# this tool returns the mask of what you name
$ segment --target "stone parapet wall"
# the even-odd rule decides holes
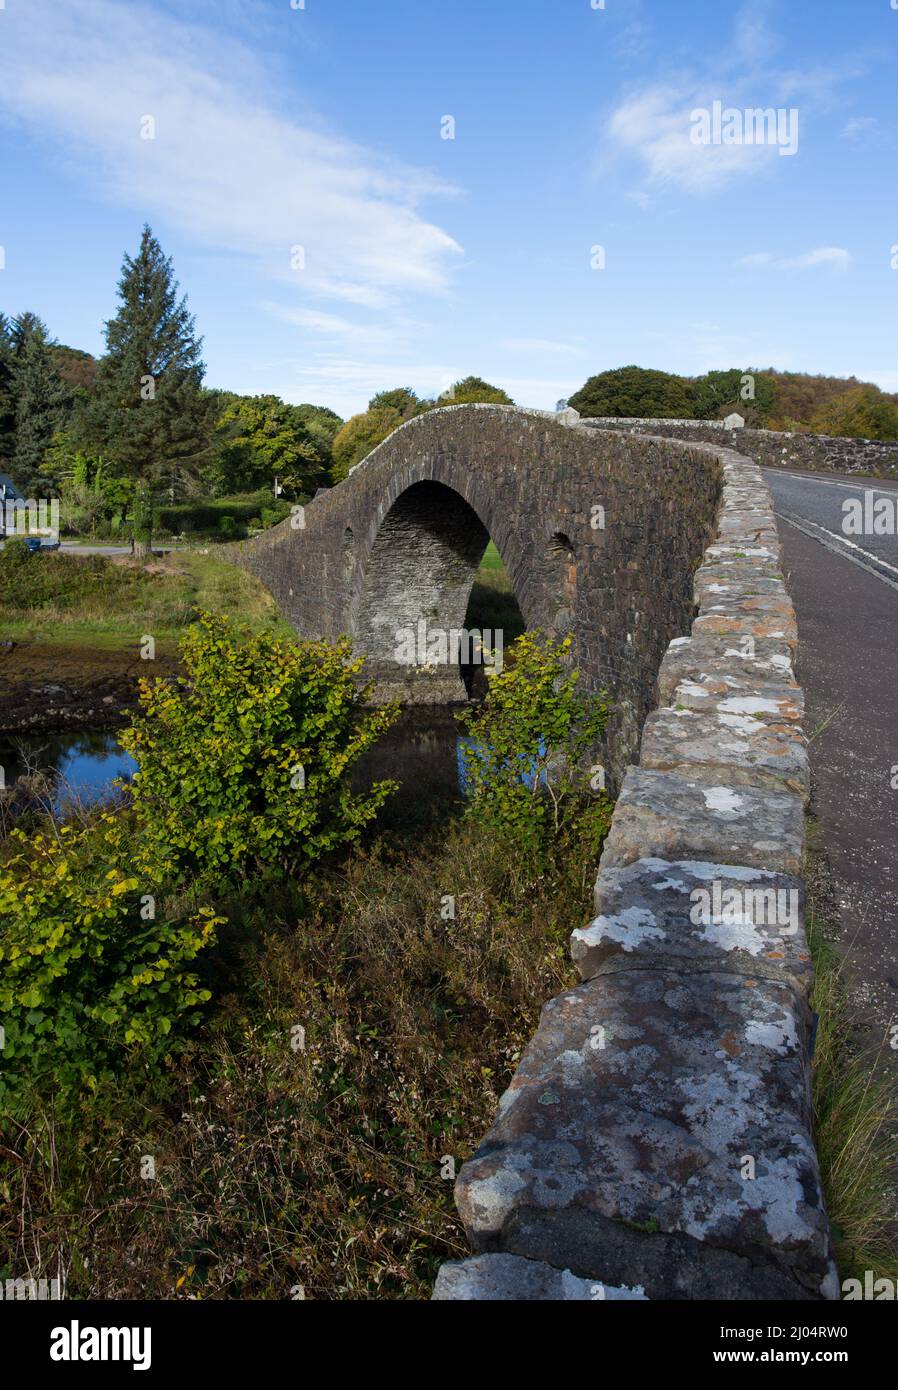
[[[603,417],[581,421],[587,427],[636,434],[651,434],[722,445],[746,454],[762,467],[778,467],[898,479],[898,443],[811,434],[780,432],[752,428],[726,429],[722,421],[692,421],[688,420]]]
[[[438,1300],[837,1299],[839,1291],[812,1132],[810,1073],[812,967],[806,937],[802,872],[808,773],[802,694],[792,671],[797,638],[769,493],[756,463],[725,448],[709,449],[725,480],[716,534],[695,577],[696,617],[689,632],[670,641],[657,678],[658,707],[644,725],[640,762],[626,772],[598,871],[594,922],[573,934],[572,953],[583,982],[548,1002],[488,1134],[458,1175],[455,1199],[475,1255],[442,1267],[432,1296]]]

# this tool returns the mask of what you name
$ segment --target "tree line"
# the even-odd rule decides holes
[[[704,420],[722,419],[734,412],[741,414],[750,427],[884,440],[898,439],[898,398],[856,378],[839,378],[752,368],[717,370],[692,378],[630,365],[593,376],[570,399],[569,404],[588,417],[670,418]]]
[[[56,495],[89,526],[99,516],[127,517],[138,540],[152,529],[152,513],[159,503],[221,497],[273,488],[276,476],[285,499],[307,497],[329,480],[332,441],[344,422],[336,413],[323,406],[287,404],[274,395],[246,396],[203,386],[202,341],[175,278],[173,266],[149,227],[144,228],[138,254],[124,256],[115,315],[105,324],[105,353],[100,360],[56,342],[39,316],[27,311],[12,319],[0,314],[0,465],[25,496]]]

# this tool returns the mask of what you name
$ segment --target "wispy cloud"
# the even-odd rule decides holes
[[[373,307],[389,305],[409,293],[444,294],[461,249],[453,237],[418,211],[423,201],[452,195],[456,190],[426,171],[402,167],[327,129],[307,110],[300,118],[290,115],[270,71],[261,69],[247,43],[226,39],[211,26],[183,22],[147,5],[96,0],[61,6],[52,0],[32,0],[5,10],[0,58],[0,111],[39,134],[51,136],[83,178],[104,197],[132,207],[151,219],[160,216],[204,246],[252,258],[261,273],[305,293]],[[141,139],[141,120],[153,116],[155,139]],[[290,250],[301,245],[306,268],[295,268],[302,259]],[[292,108],[302,107],[302,95],[291,93]]]
[[[715,102],[738,112],[797,108],[802,125],[807,112],[824,109],[846,83],[864,74],[867,56],[848,57],[832,65],[776,66],[775,59],[784,45],[768,21],[769,6],[754,0],[739,11],[726,44],[717,50],[712,62],[673,73],[662,68],[652,79],[630,89],[606,117],[600,162],[606,164],[625,157],[634,160],[648,186],[673,186],[694,194],[711,194],[737,180],[770,174],[779,164],[780,145],[775,142],[699,143],[693,140],[693,112],[712,110]]]
[[[805,270],[825,267],[841,270],[847,269],[853,263],[853,257],[847,249],[839,247],[820,247],[794,257],[777,257],[768,252],[752,253],[741,258],[736,263],[738,267],[748,269],[765,267],[777,270]]]
[[[560,341],[555,341],[539,338],[510,338],[500,341],[499,347],[507,351],[528,353],[540,355],[583,355],[583,347]]]

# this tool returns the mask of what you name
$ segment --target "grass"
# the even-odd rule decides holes
[[[514,593],[511,581],[495,545],[491,540],[488,545],[472,589],[465,621],[466,630],[502,630],[504,646],[507,646],[525,631],[526,626]]]
[[[844,979],[844,964],[823,921],[813,910],[809,912],[808,935],[817,977],[811,1006],[820,1015],[813,1064],[813,1089],[816,1143],[841,1280],[860,1277],[869,1269],[879,1278],[898,1280],[898,1242],[896,1238],[896,1177],[898,1173],[898,1109],[894,1093],[894,1078],[876,1067],[877,1060],[854,1046],[852,1012]]]
[[[14,568],[0,563],[0,578],[5,596],[0,621],[0,639],[108,649],[136,647],[144,633],[153,634],[161,650],[172,647],[200,609],[217,613],[236,613],[252,630],[267,626],[286,636],[290,630],[280,617],[273,599],[255,578],[212,553],[186,548],[142,566],[123,558],[55,553],[31,556]]]
[[[546,998],[573,982],[566,939],[588,906],[596,846],[566,842],[541,873],[467,822],[447,803],[430,820],[382,835],[298,885],[272,879],[251,884],[226,908],[234,924],[212,966],[218,1008],[192,1050],[161,1082],[125,1070],[114,1090],[86,1099],[75,1118],[37,1101],[5,1121],[0,1136],[8,1160],[0,1188],[0,1248],[10,1251],[6,1275],[67,1278],[67,1295],[77,1298],[201,1298],[318,1299],[427,1299],[440,1261],[468,1253],[452,1200],[452,1176],[485,1133]],[[440,910],[446,893],[455,897],[455,920],[444,920]],[[153,1180],[140,1176],[146,1155],[156,1164]]]

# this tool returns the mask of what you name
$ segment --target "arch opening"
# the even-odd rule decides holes
[[[381,523],[370,554],[354,627],[356,648],[369,656],[368,670],[378,682],[427,678],[433,688],[432,703],[467,699],[476,683],[476,670],[485,664],[475,633],[483,632],[483,647],[502,648],[525,628],[512,585],[488,531],[474,509],[457,491],[441,483],[426,481],[413,484],[400,495]]]

